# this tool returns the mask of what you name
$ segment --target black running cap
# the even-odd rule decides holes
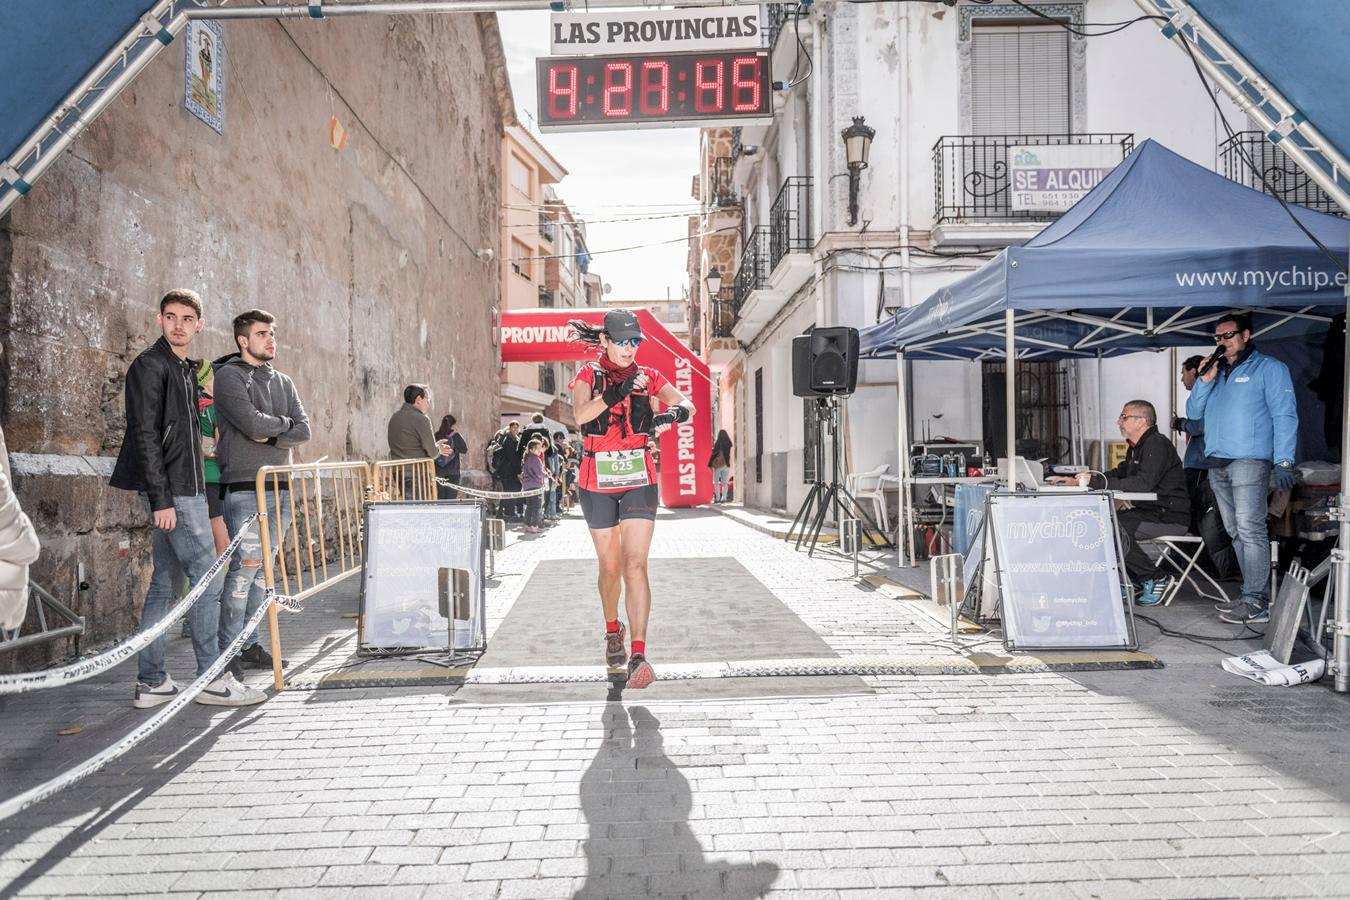
[[[617,341],[631,339],[642,339],[643,335],[637,317],[632,311],[625,309],[612,309],[605,314],[603,329],[610,340]]]

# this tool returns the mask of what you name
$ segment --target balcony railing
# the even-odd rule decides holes
[[[799,7],[799,3],[768,3],[766,7],[767,26],[766,31],[767,36],[765,44],[766,48],[771,49],[775,47],[777,38],[785,27],[790,27],[794,13]]]
[[[541,287],[538,291],[538,306],[544,308],[550,308],[556,306],[556,296],[555,291]]]
[[[733,297],[734,307],[738,312],[752,291],[763,289],[767,286],[769,273],[771,269],[769,263],[770,229],[764,225],[753,229],[743,246],[739,265],[736,274]]]
[[[1039,211],[1015,210],[1011,207],[1008,161],[1009,147],[1028,145],[1116,145],[1122,149],[1122,157],[1133,149],[1134,134],[1021,134],[1017,135],[962,135],[941,137],[933,149],[935,180],[935,223],[954,222],[999,222],[1021,220],[1045,221],[1056,218],[1062,213]]]
[[[551,395],[556,395],[557,391],[557,383],[555,365],[551,364],[540,364],[538,371],[538,388],[540,392]]]
[[[539,232],[541,236],[551,242],[555,240],[556,230],[556,223],[547,217],[545,213],[540,213],[539,220]]]
[[[709,200],[712,206],[722,208],[740,206],[740,200],[736,192],[732,175],[734,164],[734,156],[714,158],[709,178],[709,185],[710,193]]]
[[[735,325],[737,313],[739,308],[735,298],[736,292],[734,286],[725,286],[711,299],[710,312],[710,330],[712,338],[733,338],[732,329]]]
[[[1286,202],[1310,208],[1320,212],[1344,216],[1344,212],[1279,146],[1269,142],[1261,132],[1245,130],[1219,146],[1224,176],[1246,186],[1281,198]]]
[[[783,257],[792,252],[809,251],[813,244],[811,224],[811,198],[812,180],[810,176],[795,176],[785,180],[770,212],[770,223],[771,233],[769,270],[773,269]]]

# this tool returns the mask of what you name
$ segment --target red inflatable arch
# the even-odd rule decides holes
[[[660,492],[663,505],[674,508],[698,506],[712,501],[712,474],[707,465],[711,452],[711,382],[708,367],[683,343],[672,335],[648,310],[637,308],[636,312],[645,338],[637,362],[658,370],[696,406],[692,419],[665,432],[661,438]],[[606,310],[598,308],[513,310],[502,312],[500,349],[503,362],[548,362],[596,359],[596,349],[571,340],[570,318],[601,324]]]

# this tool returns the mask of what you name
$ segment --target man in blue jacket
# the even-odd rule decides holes
[[[1241,598],[1220,609],[1224,622],[1259,624],[1269,621],[1269,539],[1266,521],[1269,484],[1273,467],[1275,484],[1278,490],[1290,490],[1294,483],[1293,463],[1299,425],[1290,373],[1283,363],[1258,351],[1251,339],[1251,323],[1247,314],[1227,314],[1215,324],[1215,342],[1224,351],[1217,364],[1204,371],[1187,402],[1187,417],[1202,420],[1210,482],[1227,532],[1232,536],[1243,578]]]

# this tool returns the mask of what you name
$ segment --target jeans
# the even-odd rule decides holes
[[[205,495],[173,497],[177,520],[172,532],[154,528],[152,538],[152,574],[141,617],[141,628],[148,628],[163,618],[174,599],[176,583],[185,571],[194,588],[216,558]],[[197,664],[196,673],[200,676],[218,657],[218,649],[215,638],[220,612],[220,599],[225,576],[222,570],[212,580],[187,614]],[[167,676],[164,667],[164,637],[160,636],[138,654],[138,682],[153,687],[163,684]]]
[[[1225,529],[1232,539],[1243,578],[1241,598],[1254,611],[1264,610],[1269,604],[1270,553],[1267,523],[1267,499],[1271,464],[1268,460],[1241,459],[1224,466],[1209,469],[1209,480]]]
[[[559,490],[551,484],[547,486],[543,497],[545,505],[544,515],[551,517],[555,517],[559,515]]]
[[[728,467],[715,467],[713,472],[714,476],[715,495],[714,498],[715,502],[725,502],[729,491],[729,486],[731,469]]]
[[[245,622],[252,618],[264,600],[265,594],[260,526],[255,522],[232,557],[221,598],[218,638],[221,652],[238,636]],[[275,491],[267,490],[265,495],[271,555],[275,564],[281,544],[281,537],[289,526],[292,514],[290,490]],[[237,535],[248,517],[258,512],[257,492],[251,490],[234,490],[224,496],[224,513],[226,524],[232,538]],[[258,644],[256,634],[245,643],[244,649]],[[276,504],[279,497],[279,512]]]
[[[533,496],[525,499],[525,503],[524,524],[528,527],[538,527],[542,524],[541,517],[542,502],[543,498],[540,496]]]

